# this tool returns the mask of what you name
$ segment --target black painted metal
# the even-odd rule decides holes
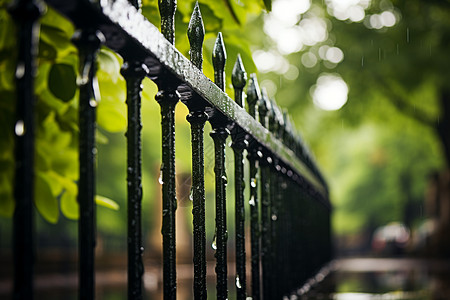
[[[159,180],[162,186],[162,227],[161,231],[163,238],[163,271],[164,299],[176,299],[176,259],[175,226],[175,216],[177,205],[175,181],[175,107],[179,99],[179,94],[173,87],[161,85],[158,85],[159,89],[156,98],[161,108],[162,147],[162,160],[160,178]]]
[[[214,141],[215,155],[215,163],[214,170],[215,174],[216,212],[216,226],[213,244],[216,248],[215,256],[216,258],[216,265],[215,269],[217,277],[217,281],[216,285],[217,291],[217,299],[227,299],[228,292],[227,287],[227,239],[226,200],[226,194],[227,176],[225,166],[225,147],[226,140],[230,133],[227,127],[228,123],[227,118],[216,109],[213,109],[210,116],[210,121],[212,128],[210,135]],[[213,50],[213,61],[215,80],[215,84],[223,91],[225,87],[225,79],[224,72],[226,57],[225,47],[223,41],[221,32],[219,33]]]
[[[162,227],[161,231],[163,238],[163,287],[164,299],[176,299],[176,248],[175,217],[177,206],[175,176],[175,108],[180,96],[177,91],[178,83],[172,79],[172,76],[166,72],[162,72],[156,80],[159,89],[155,98],[160,105],[161,109],[162,151],[162,161],[160,178],[160,182],[162,186]],[[159,0],[159,8],[161,16],[161,31],[169,43],[174,44],[174,33],[175,29],[174,19],[176,4],[176,0]]]
[[[95,278],[94,267],[95,257],[94,253],[96,242],[96,212],[94,200],[95,194],[95,165],[96,147],[95,143],[96,121],[96,110],[98,97],[95,93],[94,80],[96,69],[96,56],[101,44],[104,40],[102,33],[93,28],[86,28],[75,32],[72,40],[79,50],[80,64],[80,69],[78,81],[80,90],[79,99],[79,156],[80,170],[78,186],[79,220],[79,282],[80,288],[79,295],[79,299],[95,299]]]
[[[127,101],[128,112],[127,147],[128,162],[127,175],[128,197],[128,237],[127,241],[128,247],[128,299],[142,299],[143,289],[143,284],[142,277],[144,272],[144,268],[142,260],[143,250],[141,219],[142,189],[142,182],[141,178],[142,174],[141,146],[141,131],[142,127],[141,120],[141,99],[142,81],[148,73],[148,69],[146,65],[141,62],[133,60],[129,62],[125,62],[121,69],[121,73],[125,78],[127,86]]]
[[[272,162],[272,157],[260,151],[258,154],[260,161],[259,163],[261,168],[260,172],[261,194],[261,250],[262,272],[262,277],[263,299],[271,299],[273,289],[274,285],[271,281],[273,275],[272,271],[271,256],[271,199],[272,195],[271,174],[270,166]],[[264,89],[258,103],[259,120],[264,127],[268,127],[268,115],[270,107],[270,103]]]
[[[103,38],[96,28],[106,35],[106,45],[123,56],[125,61],[122,71],[127,83],[128,125],[128,199],[129,299],[142,299],[143,283],[141,220],[142,188],[141,184],[140,101],[141,81],[146,75],[158,85],[156,99],[161,106],[162,154],[161,176],[162,192],[163,277],[164,299],[176,299],[175,216],[177,205],[175,189],[175,107],[179,99],[190,109],[187,119],[191,125],[192,151],[192,187],[194,238],[194,299],[206,299],[206,263],[205,198],[203,134],[205,122],[209,120],[212,126],[211,136],[215,144],[216,231],[212,247],[216,249],[217,299],[227,299],[227,249],[225,143],[231,129],[232,145],[235,163],[236,286],[237,299],[246,299],[244,171],[243,156],[247,148],[249,164],[251,263],[251,287],[253,299],[279,299],[290,294],[331,258],[330,209],[326,184],[310,153],[296,133],[286,113],[281,111],[264,93],[261,97],[255,75],[251,76],[248,91],[249,114],[243,108],[243,91],[246,81],[246,75],[239,56],[233,71],[232,82],[235,89],[235,103],[225,93],[225,67],[226,53],[222,36],[219,32],[213,52],[214,77],[215,85],[201,73],[204,29],[197,3],[187,32],[191,46],[191,63],[174,48],[174,20],[176,0],[159,0],[162,34],[141,15],[139,0],[106,0],[98,2],[80,1],[75,6],[61,0],[47,0],[69,17],[80,30],[74,37],[80,56],[80,174],[79,186],[80,220],[80,299],[94,299],[95,195],[95,126],[96,89],[93,85],[96,52]],[[18,199],[23,196],[16,191],[17,207],[15,219],[15,248],[25,264],[16,261],[15,291],[23,300],[32,298],[32,218],[30,200],[23,211]],[[22,109],[25,105],[19,104],[16,128],[18,139],[16,183],[23,176],[32,187],[32,125],[32,110],[26,110],[22,118]],[[32,104],[31,76],[33,51],[20,55],[16,74],[20,100],[23,95]],[[14,2],[24,43],[31,43],[36,5],[27,6],[28,0]],[[26,197],[32,200],[31,187]],[[29,166],[20,170],[22,163]],[[25,237],[17,237],[23,232]],[[261,202],[261,215],[258,210]]]
[[[248,143],[246,139],[246,132],[237,127],[234,127],[231,133],[232,141],[232,148],[234,153],[235,169],[235,234],[236,252],[235,256],[236,260],[236,273],[235,282],[237,295],[236,299],[242,300],[246,300],[246,265],[245,242],[245,217],[244,194],[245,185],[244,176],[244,169],[243,152],[247,147]],[[243,106],[243,89],[246,83],[246,75],[244,67],[239,54],[238,54],[232,75],[232,83],[235,90],[235,100],[238,105]]]
[[[188,96],[185,100],[181,99],[188,107],[190,112],[187,119],[191,126],[192,160],[192,183],[191,190],[193,205],[193,229],[194,251],[193,255],[194,271],[194,282],[193,286],[194,292],[194,299],[207,299],[206,278],[206,239],[205,216],[205,197],[204,174],[204,147],[203,140],[204,126],[208,116],[205,111],[205,102],[197,96],[193,94],[191,90],[187,87]],[[188,28],[188,36],[191,47],[190,51],[191,61],[195,64],[198,69],[202,70],[202,45],[205,33],[202,19],[198,3],[196,3]]]
[[[16,121],[14,130],[15,134],[15,167],[14,190],[15,208],[13,220],[13,245],[14,267],[14,282],[13,295],[14,299],[33,299],[34,244],[33,229],[34,220],[33,215],[34,168],[34,114],[35,100],[33,94],[34,77],[36,70],[36,64],[35,57],[37,53],[39,26],[37,22],[44,8],[40,1],[19,1],[14,2],[9,10],[17,24],[18,42],[18,53],[15,77],[16,81]]]
[[[259,176],[258,173],[259,166],[258,157],[258,147],[251,147],[248,151],[247,157],[249,162],[249,178],[250,196],[249,200],[250,212],[250,226],[251,254],[251,276],[252,280],[251,282],[252,298],[256,300],[260,299],[261,290],[260,279],[260,257],[261,253],[260,248],[260,235],[259,204],[258,189],[259,185],[257,180]],[[260,97],[260,93],[259,86],[257,81],[256,74],[251,74],[247,91],[247,99],[249,114],[254,118],[256,118],[257,108],[257,103]]]

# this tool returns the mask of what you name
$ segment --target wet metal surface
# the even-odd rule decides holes
[[[303,162],[287,147],[267,129],[253,119],[249,114],[222,91],[219,86],[214,85],[200,70],[172,46],[173,41],[166,40],[156,27],[144,18],[141,13],[125,0],[106,0],[96,4],[100,10],[91,12],[99,15],[96,19],[107,37],[107,46],[123,55],[132,49],[137,56],[148,57],[155,57],[164,69],[183,81],[204,99],[216,108],[229,119],[254,137],[260,144],[269,149],[272,153],[276,153],[279,158],[296,173],[302,176],[320,192],[326,198],[327,188],[320,177],[314,169],[309,167],[310,163]],[[53,4],[61,11],[70,17],[74,15],[75,10],[80,8],[70,6],[59,0],[48,1]],[[164,34],[171,38],[170,32],[163,31]],[[156,66],[149,65],[150,70]]]
[[[33,287],[34,251],[33,224],[34,220],[33,215],[34,167],[34,115],[35,101],[33,93],[34,77],[36,73],[36,57],[38,45],[39,24],[36,22],[44,10],[43,4],[39,1],[14,1],[13,5],[8,10],[18,25],[17,35],[18,49],[16,73],[15,74],[17,96],[15,134],[15,168],[14,189],[15,209],[13,219],[14,238],[13,242],[15,271],[14,299],[33,299]]]
[[[100,32],[93,29],[83,29],[75,32],[72,40],[79,50],[80,62],[80,69],[78,82],[80,90],[79,97],[79,162],[80,166],[78,186],[78,195],[77,200],[79,204],[79,235],[80,299],[94,299],[95,295],[95,285],[94,266],[95,258],[94,254],[96,243],[96,207],[94,201],[96,184],[95,177],[95,170],[96,148],[95,140],[96,128],[96,113],[97,101],[95,93],[94,78],[96,71],[96,58],[102,42],[104,42],[104,37]]]
[[[143,288],[142,277],[144,272],[142,260],[143,250],[141,219],[142,193],[142,184],[141,133],[142,126],[141,121],[141,92],[142,88],[141,83],[148,71],[147,66],[138,61],[125,62],[121,70],[121,74],[125,77],[127,88],[128,126],[126,135],[127,137],[127,175],[128,197],[127,203],[128,211],[128,229],[127,233],[128,255],[128,295],[130,299],[142,299],[142,292]]]

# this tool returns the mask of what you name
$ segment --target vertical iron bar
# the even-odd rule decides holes
[[[37,54],[39,24],[36,22],[44,10],[43,4],[39,1],[14,1],[9,11],[18,25],[18,59],[15,76],[16,80],[16,98],[15,149],[15,170],[14,187],[15,209],[13,219],[13,246],[14,278],[13,299],[33,299],[34,244],[33,232],[34,162],[34,115],[35,101],[33,93],[34,78],[36,71],[36,63],[35,58]]]
[[[141,219],[142,189],[142,182],[141,178],[142,174],[141,167],[142,163],[141,156],[141,131],[142,127],[141,120],[141,101],[142,81],[148,73],[148,69],[146,65],[138,61],[134,60],[129,62],[125,62],[122,67],[121,72],[126,81],[127,89],[128,125],[127,134],[127,161],[128,165],[127,172],[128,200],[127,204],[128,208],[128,237],[127,241],[128,247],[128,299],[142,299],[143,295],[143,286],[142,277],[144,272],[144,268],[142,260],[143,250]]]
[[[251,273],[252,299],[256,300],[260,300],[260,236],[259,213],[258,182],[257,178],[259,166],[257,158],[257,153],[258,149],[256,147],[252,147],[248,152],[247,158],[249,162],[250,198],[249,202],[250,208],[250,228],[251,250]],[[259,86],[257,81],[256,74],[251,74],[247,91],[247,98],[249,113],[252,117],[256,119],[257,107],[257,103],[260,98]]]
[[[95,143],[97,94],[95,96],[94,79],[96,68],[96,56],[101,44],[104,40],[104,36],[98,31],[92,28],[77,30],[72,39],[79,51],[80,63],[80,70],[78,82],[80,88],[79,113],[79,125],[80,129],[79,138],[79,154],[80,170],[78,186],[79,220],[79,282],[80,286],[79,299],[95,299],[95,276],[94,269],[96,237],[95,208],[95,165],[96,147]]]
[[[192,211],[193,215],[194,235],[194,256],[193,260],[194,264],[194,299],[206,299],[207,295],[206,284],[206,243],[205,220],[205,197],[204,174],[204,156],[203,133],[205,123],[207,119],[206,113],[200,111],[198,112],[191,112],[187,117],[187,119],[191,125],[192,159],[192,185],[193,207]]]
[[[270,205],[271,201],[271,192],[272,188],[271,183],[271,176],[270,165],[272,161],[271,157],[266,155],[259,151],[261,170],[261,179],[260,177],[261,185],[261,249],[263,294],[263,299],[271,299],[273,287],[271,280],[271,265],[270,261],[271,253],[271,243],[270,245],[271,238],[270,229],[271,209]],[[270,105],[270,104],[265,91],[263,88],[261,97],[258,104],[259,120],[264,127],[268,128],[268,122],[267,117]]]
[[[227,119],[218,111],[214,110],[210,120],[213,129],[210,133],[215,145],[215,165],[214,170],[215,174],[216,196],[216,230],[215,234],[216,246],[216,267],[215,269],[217,277],[217,299],[227,299],[228,292],[227,289],[227,235],[226,212],[226,189],[227,179],[225,167],[225,143],[227,138],[230,133],[226,127],[227,123]],[[213,60],[215,83],[220,89],[225,90],[225,76],[224,72],[226,57],[225,47],[223,41],[221,32],[219,32],[213,51]]]
[[[235,280],[237,296],[237,300],[246,300],[246,265],[245,242],[245,217],[244,194],[245,185],[244,178],[244,173],[243,150],[247,147],[246,134],[241,128],[234,127],[231,135],[232,137],[232,147],[235,159],[235,224],[236,262],[236,276]],[[243,89],[246,83],[247,78],[243,64],[239,54],[238,54],[232,75],[232,83],[235,90],[235,100],[238,105],[242,107],[243,105]]]
[[[266,158],[262,158],[260,162],[261,168],[261,174],[260,178],[261,184],[261,249],[262,271],[262,277],[263,299],[270,299],[271,292],[270,271],[271,273],[270,265],[270,219],[270,192],[271,188],[270,177],[270,170]]]
[[[169,87],[166,89],[160,86],[160,89],[155,97],[161,108],[162,149],[162,161],[160,179],[162,186],[162,227],[161,231],[163,238],[163,273],[164,299],[176,299],[176,267],[175,216],[177,205],[175,179],[175,107],[179,98],[178,94],[175,89]]]
[[[193,205],[193,229],[194,251],[193,255],[194,271],[194,282],[193,286],[194,292],[194,299],[207,299],[206,278],[206,240],[205,217],[205,197],[204,174],[204,147],[203,140],[204,126],[208,116],[205,112],[205,102],[190,90],[190,96],[186,103],[190,112],[187,119],[191,126],[192,160],[192,188],[191,186]],[[198,3],[198,1],[195,5],[188,29],[188,36],[191,48],[190,53],[191,60],[198,69],[202,70],[202,47],[205,31]]]
[[[180,96],[176,90],[178,84],[168,74],[163,71],[157,82],[159,90],[155,97],[161,108],[162,151],[162,159],[160,183],[162,184],[162,227],[161,231],[163,238],[163,289],[164,299],[176,299],[176,251],[175,216],[177,207],[175,173],[175,108]],[[175,31],[174,18],[176,7],[176,0],[159,0],[159,7],[161,18],[161,32],[170,43],[174,44],[175,36]]]

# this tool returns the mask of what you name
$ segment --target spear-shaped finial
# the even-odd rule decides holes
[[[261,90],[261,97],[259,98],[258,105],[259,121],[263,126],[267,128],[268,127],[267,116],[271,110],[271,104],[267,94],[267,90],[263,87]]]
[[[249,114],[254,118],[256,119],[256,115],[257,105],[261,96],[260,90],[257,78],[255,73],[252,73],[250,76],[249,82],[247,90],[247,101],[249,110]]]
[[[288,115],[287,109],[283,109],[282,116],[283,114],[283,125],[284,123],[283,130],[283,141],[286,146],[290,147],[290,145],[291,145],[289,136],[291,135],[292,130],[292,126],[289,114]]]
[[[239,55],[238,53],[236,62],[233,69],[232,76],[232,83],[235,90],[235,100],[239,106],[243,107],[242,92],[247,80],[247,74],[245,71],[244,65],[243,65],[240,54]]]
[[[243,89],[246,83],[247,79],[247,74],[244,67],[240,54],[237,54],[237,57],[236,62],[233,69],[232,76],[232,83],[235,88],[239,88]]]
[[[203,22],[201,14],[199,7],[198,2],[196,2],[189,24],[187,32],[188,37],[190,45],[190,58],[192,62],[197,68],[201,70],[202,68],[203,57],[202,56],[202,46],[204,39],[205,31]]]
[[[277,137],[281,139],[283,135],[284,125],[284,121],[282,112],[280,108],[274,100],[272,100],[272,108],[274,113],[275,125],[275,132],[274,132],[277,136]]]
[[[269,107],[268,115],[269,131],[270,131],[274,134],[276,134],[278,129],[277,118],[275,108],[276,104],[275,103],[272,99],[269,99],[270,106]]]
[[[173,45],[175,41],[175,28],[174,19],[176,8],[176,0],[158,0],[161,19],[161,31],[165,38]]]
[[[224,44],[222,34],[223,33],[219,32],[215,43],[212,56],[212,60],[214,69],[215,84],[223,91],[225,90],[225,71],[226,53],[225,45]]]

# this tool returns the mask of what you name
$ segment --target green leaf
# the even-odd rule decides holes
[[[37,172],[35,179],[35,186],[34,201],[37,209],[44,219],[51,223],[55,224],[58,222],[59,214],[59,210],[57,198],[52,194],[52,189],[50,186],[50,179],[48,175],[42,172]]]
[[[76,194],[72,194],[66,190],[62,195],[60,204],[61,206],[61,210],[65,217],[72,220],[77,220],[79,217],[79,206],[76,198],[77,198]]]
[[[267,10],[267,11],[271,11],[272,7],[272,0],[264,0],[264,4]]]
[[[104,72],[108,74],[113,82],[116,83],[118,79],[120,76],[120,70],[121,62],[119,61],[119,57],[113,52],[110,50],[106,48],[102,48],[98,54],[98,59],[99,69]]]
[[[113,200],[103,196],[97,195],[95,197],[95,201],[97,204],[117,211],[120,208],[118,203]]]
[[[65,102],[69,101],[75,96],[76,88],[76,76],[75,71],[71,65],[65,64],[53,64],[50,70],[48,80],[48,86],[51,92],[58,98]]]
[[[98,118],[97,120],[99,125],[104,129],[110,132],[117,132],[124,131],[127,125],[126,117],[124,116],[123,111],[119,108],[112,105],[107,105],[100,101],[100,105],[98,107]]]

